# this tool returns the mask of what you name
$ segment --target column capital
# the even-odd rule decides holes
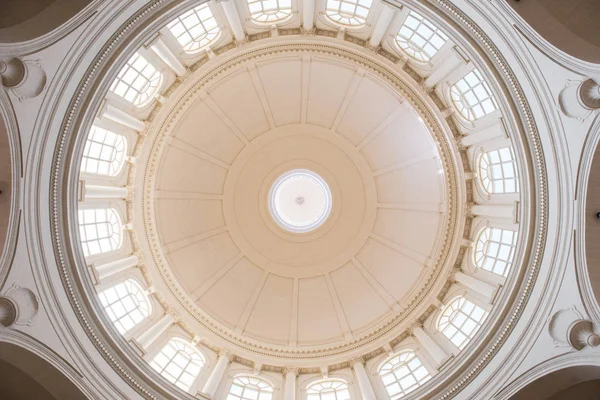
[[[287,376],[289,374],[287,373],[291,373],[295,376],[298,376],[299,374],[299,368],[294,366],[290,366],[288,367],[284,367],[283,371],[283,375]]]

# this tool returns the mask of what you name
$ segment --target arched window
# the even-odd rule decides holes
[[[263,23],[280,21],[290,16],[292,12],[291,4],[291,0],[247,0],[252,20]]]
[[[448,38],[441,30],[419,14],[411,10],[399,31],[396,37],[396,42],[400,48],[404,50],[407,54],[418,61],[427,62],[435,55],[446,42]]]
[[[450,94],[455,107],[466,120],[474,121],[497,110],[496,102],[488,85],[484,80],[480,72],[476,68],[457,82],[451,87]]]
[[[178,17],[168,24],[168,28],[178,41],[186,53],[193,53],[205,47],[218,38],[221,31],[207,3],[203,4],[188,11]]]
[[[486,152],[481,156],[479,164],[480,180],[485,191],[489,193],[514,193],[518,192],[518,179],[516,167],[516,163],[513,150],[511,146]]]
[[[466,345],[474,336],[481,326],[487,316],[487,312],[461,296],[454,299],[444,308],[438,323],[438,329],[455,345],[462,350]]]
[[[152,367],[168,380],[182,389],[188,391],[199,374],[205,362],[205,360],[201,353],[191,345],[181,339],[173,338],[168,342],[154,358],[151,363]]]
[[[483,229],[478,237],[475,248],[475,257],[474,261],[476,266],[497,274],[503,276],[507,276],[512,264],[516,244],[517,232],[510,230],[489,227]]]
[[[120,248],[122,244],[122,225],[121,220],[116,210],[103,208],[101,209],[80,209],[78,212],[80,237],[85,257],[92,255],[109,252]]]
[[[226,400],[272,400],[273,396],[273,387],[263,380],[254,377],[246,376],[235,377]]]
[[[122,335],[149,316],[151,312],[151,306],[147,295],[137,282],[133,279],[129,279],[105,290],[99,293],[100,300],[111,320]]]
[[[326,7],[326,15],[333,21],[343,25],[354,26],[360,26],[365,24],[372,2],[372,0],[327,0]]]
[[[348,385],[345,381],[337,379],[333,379],[329,380],[324,380],[313,383],[307,389],[307,400],[350,400],[350,394]]]
[[[135,53],[121,70],[111,86],[111,91],[137,106],[142,106],[148,102],[158,92],[162,79],[162,74],[142,56],[138,53]]]
[[[379,373],[389,396],[393,400],[398,399],[414,390],[431,378],[429,373],[413,351],[405,351],[394,356],[390,359],[380,368]]]
[[[127,151],[127,141],[122,135],[94,126],[92,126],[85,145],[81,166],[81,171],[87,173],[107,176],[112,177],[117,176],[121,171],[124,165],[125,158]]]

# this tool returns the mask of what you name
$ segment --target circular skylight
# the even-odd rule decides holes
[[[280,176],[272,185],[269,195],[269,210],[276,223],[286,230],[295,233],[303,233],[313,231],[323,224],[330,214],[332,206],[332,196],[329,187],[323,178],[312,171],[303,169],[296,169],[287,172]]]

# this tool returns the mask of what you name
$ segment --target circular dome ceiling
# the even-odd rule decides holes
[[[451,193],[448,176],[456,177],[454,162],[445,138],[423,99],[398,76],[385,75],[385,69],[369,68],[361,57],[341,57],[333,46],[323,52],[291,47],[281,54],[268,50],[258,58],[255,51],[219,68],[219,76],[206,76],[172,94],[181,99],[158,113],[153,147],[149,148],[144,184],[145,201],[139,211],[145,223],[148,248],[164,282],[194,321],[241,345],[295,353],[328,351],[386,334],[388,338],[408,316],[423,313],[439,293],[443,272],[452,266],[449,255],[453,241],[458,240],[456,211],[449,212],[452,201],[456,207],[457,193]]]

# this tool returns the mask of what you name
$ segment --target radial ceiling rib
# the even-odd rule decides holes
[[[386,118],[374,129],[364,138],[359,143],[356,147],[359,150],[363,149],[367,144],[381,133],[391,124],[404,112],[408,109],[404,106],[405,102],[403,100],[399,108],[392,113]]]
[[[273,129],[276,127],[273,116],[263,85],[261,81],[255,64],[250,62],[247,66],[250,76],[256,91],[260,99],[264,112],[269,124],[270,128]]]
[[[298,310],[299,306],[299,279],[295,277],[293,283],[292,304],[291,315],[290,320],[289,341],[289,346],[296,347],[298,340],[298,322],[299,314]]]
[[[194,244],[200,241],[204,240],[222,233],[228,231],[228,227],[224,226],[212,230],[191,236],[163,245],[163,250],[165,254],[167,254]]]
[[[307,119],[309,94],[310,80],[311,58],[309,55],[304,55],[302,58],[302,86],[301,115],[301,123],[306,123]]]
[[[359,67],[355,72],[355,74],[345,96],[332,125],[331,130],[336,131],[338,126],[341,121],[357,90],[365,74],[365,70]]]
[[[202,193],[192,192],[179,191],[163,190],[157,190],[153,192],[154,199],[163,199],[184,200],[188,199],[199,200],[223,200],[223,195],[219,194]]]
[[[340,327],[342,331],[344,337],[347,341],[352,338],[352,332],[348,321],[334,286],[332,280],[331,276],[328,272],[325,276],[330,297],[334,306]]]
[[[204,284],[194,291],[191,296],[196,302],[212,287],[230,270],[237,264],[241,261],[244,256],[241,252],[233,258],[224,266],[217,271],[213,276],[204,282]]]
[[[445,209],[445,203],[377,203],[377,208],[387,209],[391,209],[411,211],[416,211],[438,213],[443,213]]]
[[[182,141],[175,137],[170,137],[170,144],[171,146],[194,156],[209,162],[220,167],[228,170],[231,166],[230,164],[226,163],[219,159],[183,141]]]
[[[261,278],[255,289],[242,314],[237,324],[236,323],[235,331],[238,333],[242,333],[245,329],[248,323],[249,319],[256,304],[258,300],[266,282],[270,274],[268,271],[263,271]]]
[[[413,157],[380,169],[372,172],[372,176],[378,176],[387,173],[391,172],[411,166],[430,160],[434,160],[438,158],[437,156],[432,156],[428,154],[424,156],[421,155]]]
[[[362,263],[355,257],[353,257],[352,262],[365,279],[371,286],[388,305],[395,311],[399,310],[399,305],[392,295],[382,286],[376,278],[372,276]]]
[[[201,91],[200,96],[203,101],[206,105],[231,131],[240,140],[246,145],[250,143],[247,137],[242,133],[228,116],[224,112],[220,107],[210,96],[206,91]]]
[[[371,233],[370,237],[375,240],[400,253],[416,261],[421,264],[429,266],[431,260],[430,258],[404,246],[383,237],[374,233]]]

